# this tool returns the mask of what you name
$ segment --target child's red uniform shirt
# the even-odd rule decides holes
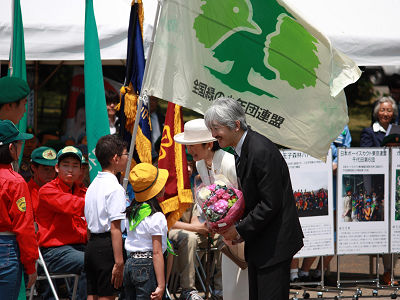
[[[57,177],[57,178],[42,186],[39,191],[39,203],[36,215],[39,229],[38,238],[40,247],[50,247],[67,245],[72,244],[86,244],[87,240],[87,224],[84,215],[84,199],[87,188],[76,184],[75,183],[72,189]]]
[[[32,274],[36,271],[35,262],[38,257],[38,246],[35,233],[32,208],[32,204],[28,187],[25,181],[21,175],[13,171],[11,165],[0,164],[0,232],[11,232],[15,234],[20,251],[20,259],[27,274]]]
[[[32,205],[33,211],[34,220],[36,220],[36,213],[38,205],[38,194],[40,187],[33,179],[32,177],[28,182],[28,186],[30,193]]]

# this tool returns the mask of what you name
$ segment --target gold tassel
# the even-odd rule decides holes
[[[174,148],[175,152],[175,165],[177,177],[177,186],[178,196],[173,198],[178,198],[178,202],[173,204],[178,206],[168,215],[167,222],[168,228],[170,228],[180,219],[183,214],[190,206],[193,202],[193,197],[191,189],[184,189],[184,184],[183,171],[182,167],[183,163],[182,148],[183,146],[175,142]],[[174,119],[174,135],[175,135],[181,132],[181,127],[180,106],[175,104]]]

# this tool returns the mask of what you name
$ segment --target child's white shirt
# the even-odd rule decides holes
[[[92,233],[100,233],[109,232],[111,228],[111,222],[115,220],[124,220],[125,218],[126,200],[125,191],[118,181],[115,175],[108,172],[100,172],[89,186],[85,196],[85,206],[84,211],[89,231]]]
[[[147,217],[139,223],[139,225],[132,231],[129,230],[129,226],[128,221],[126,225],[128,230],[127,237],[125,243],[125,249],[129,252],[142,252],[153,251],[152,236],[157,235],[162,236],[162,252],[164,253],[167,248],[167,222],[164,214],[160,212],[157,212],[152,215]]]

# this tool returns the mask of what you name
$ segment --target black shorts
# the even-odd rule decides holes
[[[112,271],[115,264],[110,232],[97,234],[91,234],[90,240],[88,242],[85,253],[85,266],[84,266],[87,278],[87,295],[110,296],[116,295],[119,293],[120,289],[115,289],[111,283]]]

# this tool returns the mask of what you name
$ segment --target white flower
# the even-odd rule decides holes
[[[216,180],[214,183],[215,185],[226,186],[228,185],[223,181],[221,180]]]
[[[198,196],[202,199],[207,199],[207,197],[211,195],[210,189],[209,191],[206,187],[201,188],[198,192]]]

